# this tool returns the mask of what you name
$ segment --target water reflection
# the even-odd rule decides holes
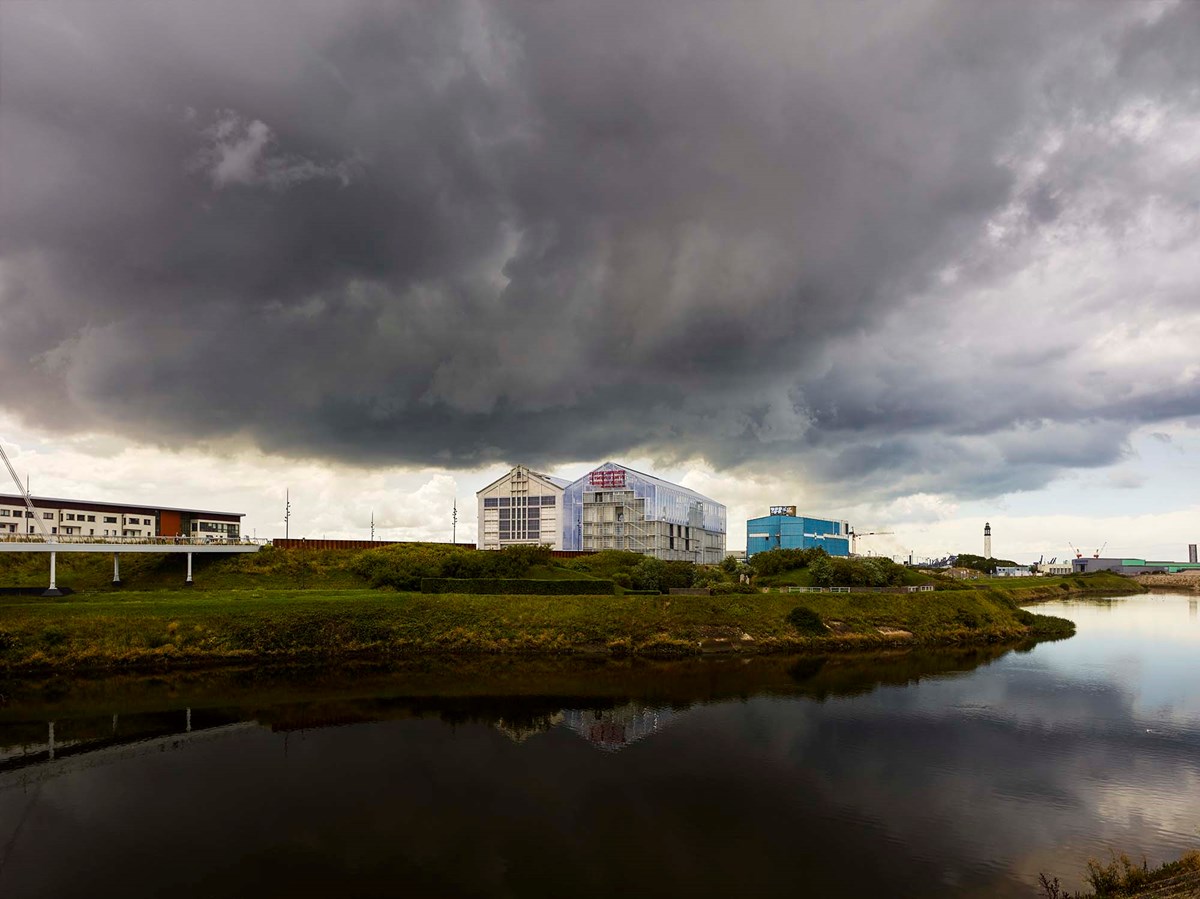
[[[1200,717],[1195,708],[1195,621],[1188,597],[1155,597],[1048,609],[1079,621],[1079,637],[1054,644],[876,656],[566,665],[543,661],[469,661],[388,671],[190,674],[179,678],[4,685],[10,703],[0,710],[0,843],[11,847],[0,871],[0,893],[7,896],[279,894],[416,895],[744,895],[1031,896],[1041,869],[1072,879],[1087,858],[1114,846],[1158,861],[1200,841]],[[49,722],[54,721],[55,758],[48,759]]]

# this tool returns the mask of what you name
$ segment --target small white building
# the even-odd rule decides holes
[[[1072,574],[1072,566],[1069,561],[1044,564],[1039,566],[1039,573],[1042,574],[1055,576],[1068,575]]]
[[[1034,575],[1029,566],[998,566],[995,571],[996,577],[1028,577]]]
[[[552,549],[562,549],[562,495],[569,481],[533,471],[519,464],[506,474],[477,492],[478,516],[477,548],[488,550],[498,550],[510,545],[548,545]]]

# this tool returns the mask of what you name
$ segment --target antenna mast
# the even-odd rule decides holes
[[[290,532],[290,491],[285,489],[285,514],[284,518],[285,522],[285,539],[288,539]]]
[[[27,508],[29,516],[35,520],[46,542],[56,542],[46,529],[45,525],[41,518],[37,516],[27,484],[23,487],[20,480],[5,451],[2,444],[0,444],[0,455],[20,494]]]

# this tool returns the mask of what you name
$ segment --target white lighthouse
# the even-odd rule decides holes
[[[984,558],[988,559],[992,558],[991,535],[991,530],[990,523],[985,523],[984,532]]]

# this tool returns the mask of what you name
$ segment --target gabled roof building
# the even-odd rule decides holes
[[[589,551],[613,549],[637,552],[661,559],[716,564],[724,560],[726,543],[726,507],[695,491],[609,461],[571,483],[518,466],[479,492],[479,548],[497,549],[516,544],[545,544],[556,550]]]
[[[561,503],[563,492],[570,482],[518,465],[506,474],[477,492],[478,514],[477,548],[498,550],[511,545],[548,545],[553,549],[561,549]]]

